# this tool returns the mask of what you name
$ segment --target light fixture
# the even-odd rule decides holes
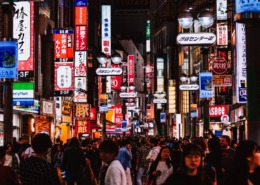
[[[178,16],[178,21],[182,28],[186,29],[190,28],[193,24],[193,19],[192,14],[188,11],[185,11],[181,12]]]
[[[132,84],[130,84],[129,87],[130,90],[135,90],[135,86]]]
[[[126,84],[122,83],[120,86],[120,90],[123,91],[125,91],[127,87]]]
[[[120,64],[122,61],[121,55],[119,53],[115,52],[111,55],[111,59],[114,64]]]
[[[209,10],[207,9],[202,10],[198,15],[198,18],[201,24],[204,28],[208,28],[212,26],[214,22],[214,20],[213,16]]]
[[[102,52],[98,54],[97,57],[98,62],[104,67],[107,62],[107,55],[104,53]]]
[[[182,73],[180,77],[181,82],[186,82],[188,79],[187,75],[184,73]]]
[[[198,78],[198,77],[194,72],[190,77],[191,82],[196,82]]]

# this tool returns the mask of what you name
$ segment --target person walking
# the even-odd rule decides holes
[[[170,158],[170,149],[166,147],[162,147],[156,159],[151,165],[149,171],[148,182],[147,182],[148,184],[159,185],[163,184],[168,177],[173,173],[173,166],[172,162]]]
[[[98,181],[99,177],[99,173],[101,166],[102,161],[99,154],[99,148],[98,150],[99,145],[98,140],[92,140],[91,143],[91,149],[86,153],[86,157],[90,162],[90,164],[94,174],[96,180]]]
[[[18,177],[14,171],[10,166],[4,166],[5,161],[5,157],[6,153],[5,149],[2,145],[0,148],[0,181],[1,185],[21,185],[20,181],[19,183]]]
[[[146,156],[148,155],[151,148],[150,149],[150,145],[148,139],[144,137],[142,137],[141,140],[141,145],[137,150],[136,167],[137,175],[136,179],[137,183],[137,185],[142,185],[142,178],[143,174],[148,172],[149,160],[146,160]]]
[[[225,182],[229,177],[232,174],[233,170],[233,164],[235,155],[235,151],[234,149],[230,147],[230,141],[231,143],[230,137],[226,135],[222,135],[220,139],[220,143],[222,150],[221,164],[222,176],[222,182],[219,183],[221,184],[225,183]]]
[[[123,140],[121,144],[122,146],[119,150],[119,152],[116,158],[122,165],[125,171],[126,175],[126,177],[127,185],[132,185],[131,170],[132,166],[131,165],[132,154],[131,149],[131,145],[130,141],[126,139],[127,140]]]
[[[180,168],[177,170],[171,175],[168,178],[163,185],[173,185],[171,184],[178,185],[212,185],[212,181],[211,180],[208,176],[202,164],[202,152],[200,147],[196,144],[194,144],[190,143],[185,146],[183,150]]]
[[[20,161],[18,154],[14,152],[13,146],[11,142],[7,142],[4,147],[5,147],[5,153],[6,151],[5,160],[4,166],[8,166],[12,167],[16,174],[19,175],[19,171]]]
[[[77,185],[81,185],[84,184],[84,169],[86,165],[85,157],[83,151],[80,146],[80,142],[77,137],[72,137],[74,138],[71,138],[67,148],[65,150],[63,156],[62,169],[66,170],[65,171],[66,180],[68,184],[69,185],[74,185],[75,181],[77,184]]]
[[[260,183],[260,153],[260,148],[258,144],[256,142],[248,140],[246,140],[240,142],[237,147],[233,165],[233,171],[231,175],[228,180],[224,182],[224,185],[259,185]]]
[[[21,162],[20,169],[20,175],[21,181],[23,185],[60,185],[60,183],[57,171],[54,167],[54,166],[47,162],[47,155],[52,144],[52,142],[49,135],[48,135],[44,133],[38,133],[40,134],[36,134],[32,140],[32,147],[34,151],[34,154],[30,157],[25,159]]]
[[[118,146],[114,141],[110,140],[105,140],[103,141],[102,141],[99,147],[100,156],[103,162],[108,165],[108,167],[105,174],[104,179],[100,179],[100,183],[104,182],[104,185],[125,185],[127,184],[126,180],[126,176],[125,171],[121,163],[117,160],[116,161],[116,157],[118,154],[119,150]]]

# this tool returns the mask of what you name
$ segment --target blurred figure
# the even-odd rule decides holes
[[[61,142],[60,138],[56,138],[56,141],[54,145],[52,146],[51,151],[51,162],[54,166],[55,164],[54,157],[57,151],[58,146],[62,143]]]
[[[145,158],[150,161],[149,164],[148,171],[152,163],[153,162],[155,161],[160,151],[161,147],[159,145],[159,140],[155,138],[151,138],[150,140],[151,148],[152,148],[149,153],[147,157]]]
[[[100,179],[100,184],[109,185],[125,185],[127,184],[126,179],[125,171],[121,163],[117,160],[116,159],[117,154],[118,156],[119,149],[117,144],[111,140],[103,140],[105,141],[101,142],[99,149],[100,155],[101,158],[104,163],[108,164],[108,169],[107,167],[106,173],[104,179]]]
[[[230,137],[226,135],[222,135],[220,139],[220,143],[222,150],[221,169],[222,167],[222,182],[219,182],[223,184],[232,173],[233,169],[233,164],[235,155],[235,151],[234,149],[230,147],[230,141],[231,143]]]
[[[217,180],[218,184],[221,184],[222,180],[221,160],[222,158],[222,151],[219,138],[215,137],[208,139],[208,145],[209,153],[207,153],[205,158],[204,161],[212,166],[216,169]]]
[[[141,145],[137,150],[136,167],[137,175],[136,182],[137,180],[137,185],[142,185],[142,179],[141,179],[144,173],[147,173],[148,168],[149,164],[149,162],[150,161],[146,160],[146,156],[148,156],[150,149],[150,145],[148,139],[144,137],[142,137],[141,140]]]
[[[128,139],[122,141],[122,145],[116,158],[118,160],[119,160],[123,167],[125,171],[126,175],[126,177],[127,185],[132,185],[131,172],[131,167],[132,169],[131,162],[132,156],[131,147],[131,143]]]
[[[13,147],[11,142],[7,142],[4,147],[5,147],[5,153],[6,151],[5,160],[4,166],[7,166],[12,167],[16,174],[19,175],[19,170],[20,160],[18,154],[14,152]]]
[[[86,158],[89,159],[91,168],[92,168],[94,175],[97,181],[98,181],[99,177],[99,173],[102,161],[99,154],[99,151],[98,146],[99,148],[98,140],[92,140],[91,143],[91,148],[86,154]]]
[[[5,162],[5,156],[6,154],[5,149],[4,147],[0,147],[0,181],[1,185],[22,185],[19,182],[18,178],[13,169],[9,166],[5,166],[3,165]]]
[[[74,185],[75,181],[77,184],[77,185],[81,185],[84,184],[84,169],[86,165],[85,157],[82,148],[81,150],[80,142],[77,137],[72,137],[74,138],[71,138],[69,143],[67,147],[64,151],[62,167],[65,171],[66,176],[66,180],[68,184],[69,185]]]
[[[238,145],[234,162],[234,169],[232,174],[229,178],[224,184],[227,185],[259,185],[260,183],[260,173],[259,169],[260,165],[260,148],[258,144],[256,142],[252,141],[244,140],[246,141],[241,141]]]
[[[163,184],[168,177],[173,173],[173,165],[170,159],[170,149],[166,147],[162,147],[156,159],[151,165],[149,170],[148,183],[149,185],[152,182],[153,185],[159,185]]]
[[[20,167],[20,173],[21,181],[23,185],[60,185],[60,183],[57,171],[51,164],[46,161],[47,155],[52,144],[52,142],[49,135],[48,135],[44,133],[38,133],[40,134],[36,134],[32,140],[32,147],[35,153],[30,157],[22,161]]]
[[[202,152],[200,147],[196,144],[187,144],[184,148],[181,163],[179,170],[175,171],[166,181],[163,185],[173,185],[171,184],[178,185],[212,185],[211,179],[209,178],[202,165]]]

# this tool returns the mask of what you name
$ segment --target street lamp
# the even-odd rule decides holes
[[[111,59],[113,63],[118,64],[122,62],[121,56],[117,53],[116,52],[111,55],[111,57],[110,57],[106,54],[102,52],[97,55],[97,59],[100,64],[101,64],[101,68],[98,68],[96,72],[98,75],[102,76],[101,82],[102,84],[102,95],[105,95],[106,93],[106,76],[121,75],[122,71],[122,69],[120,68],[113,68],[116,72],[116,74],[114,71],[110,70],[111,68],[107,67],[107,63],[109,59]],[[100,105],[99,111],[103,114],[101,114],[102,126],[102,140],[105,140],[106,136],[106,121],[107,103],[107,94],[104,102],[103,103],[103,107],[101,111],[101,102]]]

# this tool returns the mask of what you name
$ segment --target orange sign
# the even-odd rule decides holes
[[[87,17],[88,10],[87,12],[87,7],[75,7],[75,25],[86,25],[87,27],[87,18],[88,16]]]

